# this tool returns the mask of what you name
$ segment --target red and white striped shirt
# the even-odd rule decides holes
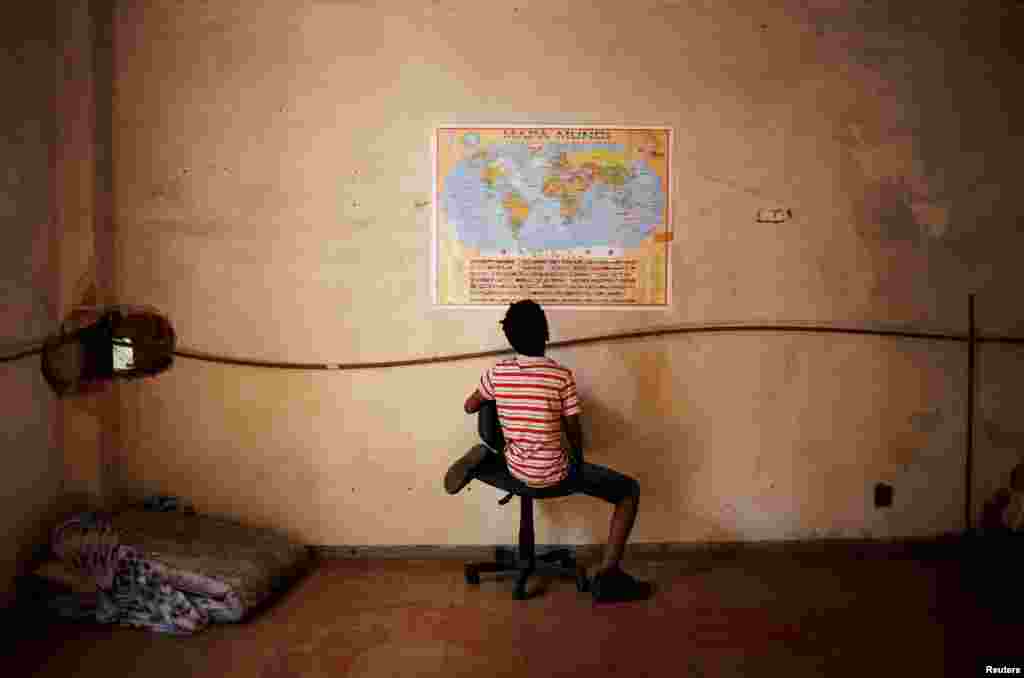
[[[568,457],[561,444],[562,425],[561,417],[581,413],[581,408],[572,371],[549,358],[517,355],[513,358],[502,360],[485,372],[480,380],[480,390],[485,399],[495,399],[499,420],[506,443],[505,457],[510,473],[519,480],[533,487],[544,487],[556,484],[568,475]]]

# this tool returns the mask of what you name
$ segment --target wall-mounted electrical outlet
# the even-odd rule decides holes
[[[758,210],[756,220],[761,223],[779,223],[784,222],[792,218],[792,210],[788,208],[764,208]]]
[[[885,483],[876,483],[874,490],[874,503],[875,507],[888,507],[892,505],[893,497],[893,488]]]

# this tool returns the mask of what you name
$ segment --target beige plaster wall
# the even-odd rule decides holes
[[[0,355],[8,354],[51,332],[56,315],[54,292],[57,285],[50,266],[53,193],[49,165],[54,129],[53,106],[53,69],[55,62],[52,7],[36,7],[9,13],[0,29],[5,58],[0,59],[0,82],[17,83],[17,94],[9,93],[0,109],[0,231],[4,235],[0,252]],[[0,445],[4,458],[4,470],[0,484],[0,531],[5,545],[0,554],[0,607],[10,601],[15,576],[23,571],[35,548],[45,541],[47,523],[52,517],[61,485],[62,463],[57,438],[57,406],[39,371],[38,359],[29,358],[0,364]]]
[[[1021,150],[1009,39],[1021,10],[992,3],[773,2],[332,2],[253,3],[236,0],[121,2],[115,12],[112,98],[113,285],[121,302],[155,304],[173,319],[183,344],[208,351],[279,360],[346,362],[500,348],[499,311],[439,311],[429,306],[430,132],[435,124],[457,122],[645,123],[676,128],[672,309],[662,312],[549,311],[554,340],[670,323],[788,321],[966,331],[967,294],[975,292],[982,330],[1024,333],[1024,313],[1015,302],[1022,240],[1011,169]],[[821,335],[719,334],[580,347],[553,354],[578,373],[590,459],[636,475],[646,489],[635,537],[641,541],[927,535],[959,530],[963,515],[966,352],[959,344]],[[161,491],[189,497],[201,508],[283,528],[307,542],[325,544],[494,543],[512,538],[515,515],[486,487],[452,499],[440,490],[444,468],[474,441],[474,422],[460,411],[485,361],[349,373],[304,373],[221,367],[181,360],[168,375],[121,388],[112,482],[128,493]],[[574,496],[539,508],[540,541],[603,541],[609,511],[590,499]],[[794,219],[778,225],[754,222],[759,207],[790,207]],[[893,508],[871,506],[871,487],[881,480],[896,488]],[[1019,447],[999,458],[979,448],[978,466],[995,475]],[[1012,402],[985,410],[995,427],[1014,420]],[[1007,373],[992,367],[986,393],[1018,397],[993,385]],[[1020,361],[1009,348],[998,359]]]

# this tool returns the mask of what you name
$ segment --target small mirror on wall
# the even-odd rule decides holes
[[[48,384],[61,397],[100,391],[114,379],[133,379],[154,376],[168,369],[172,364],[176,338],[172,325],[159,311],[150,306],[121,306],[76,308],[62,324],[59,333],[47,340],[42,353],[42,372]]]

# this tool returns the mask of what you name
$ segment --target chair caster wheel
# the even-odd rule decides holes
[[[534,571],[532,568],[520,572],[513,591],[513,598],[517,600],[525,600],[529,597],[527,591],[527,585],[530,577]]]
[[[471,565],[466,565],[464,568],[464,574],[466,583],[472,585],[479,585],[481,580],[478,569]]]
[[[577,570],[576,583],[577,591],[581,593],[589,592],[590,588],[590,583],[584,570]]]

